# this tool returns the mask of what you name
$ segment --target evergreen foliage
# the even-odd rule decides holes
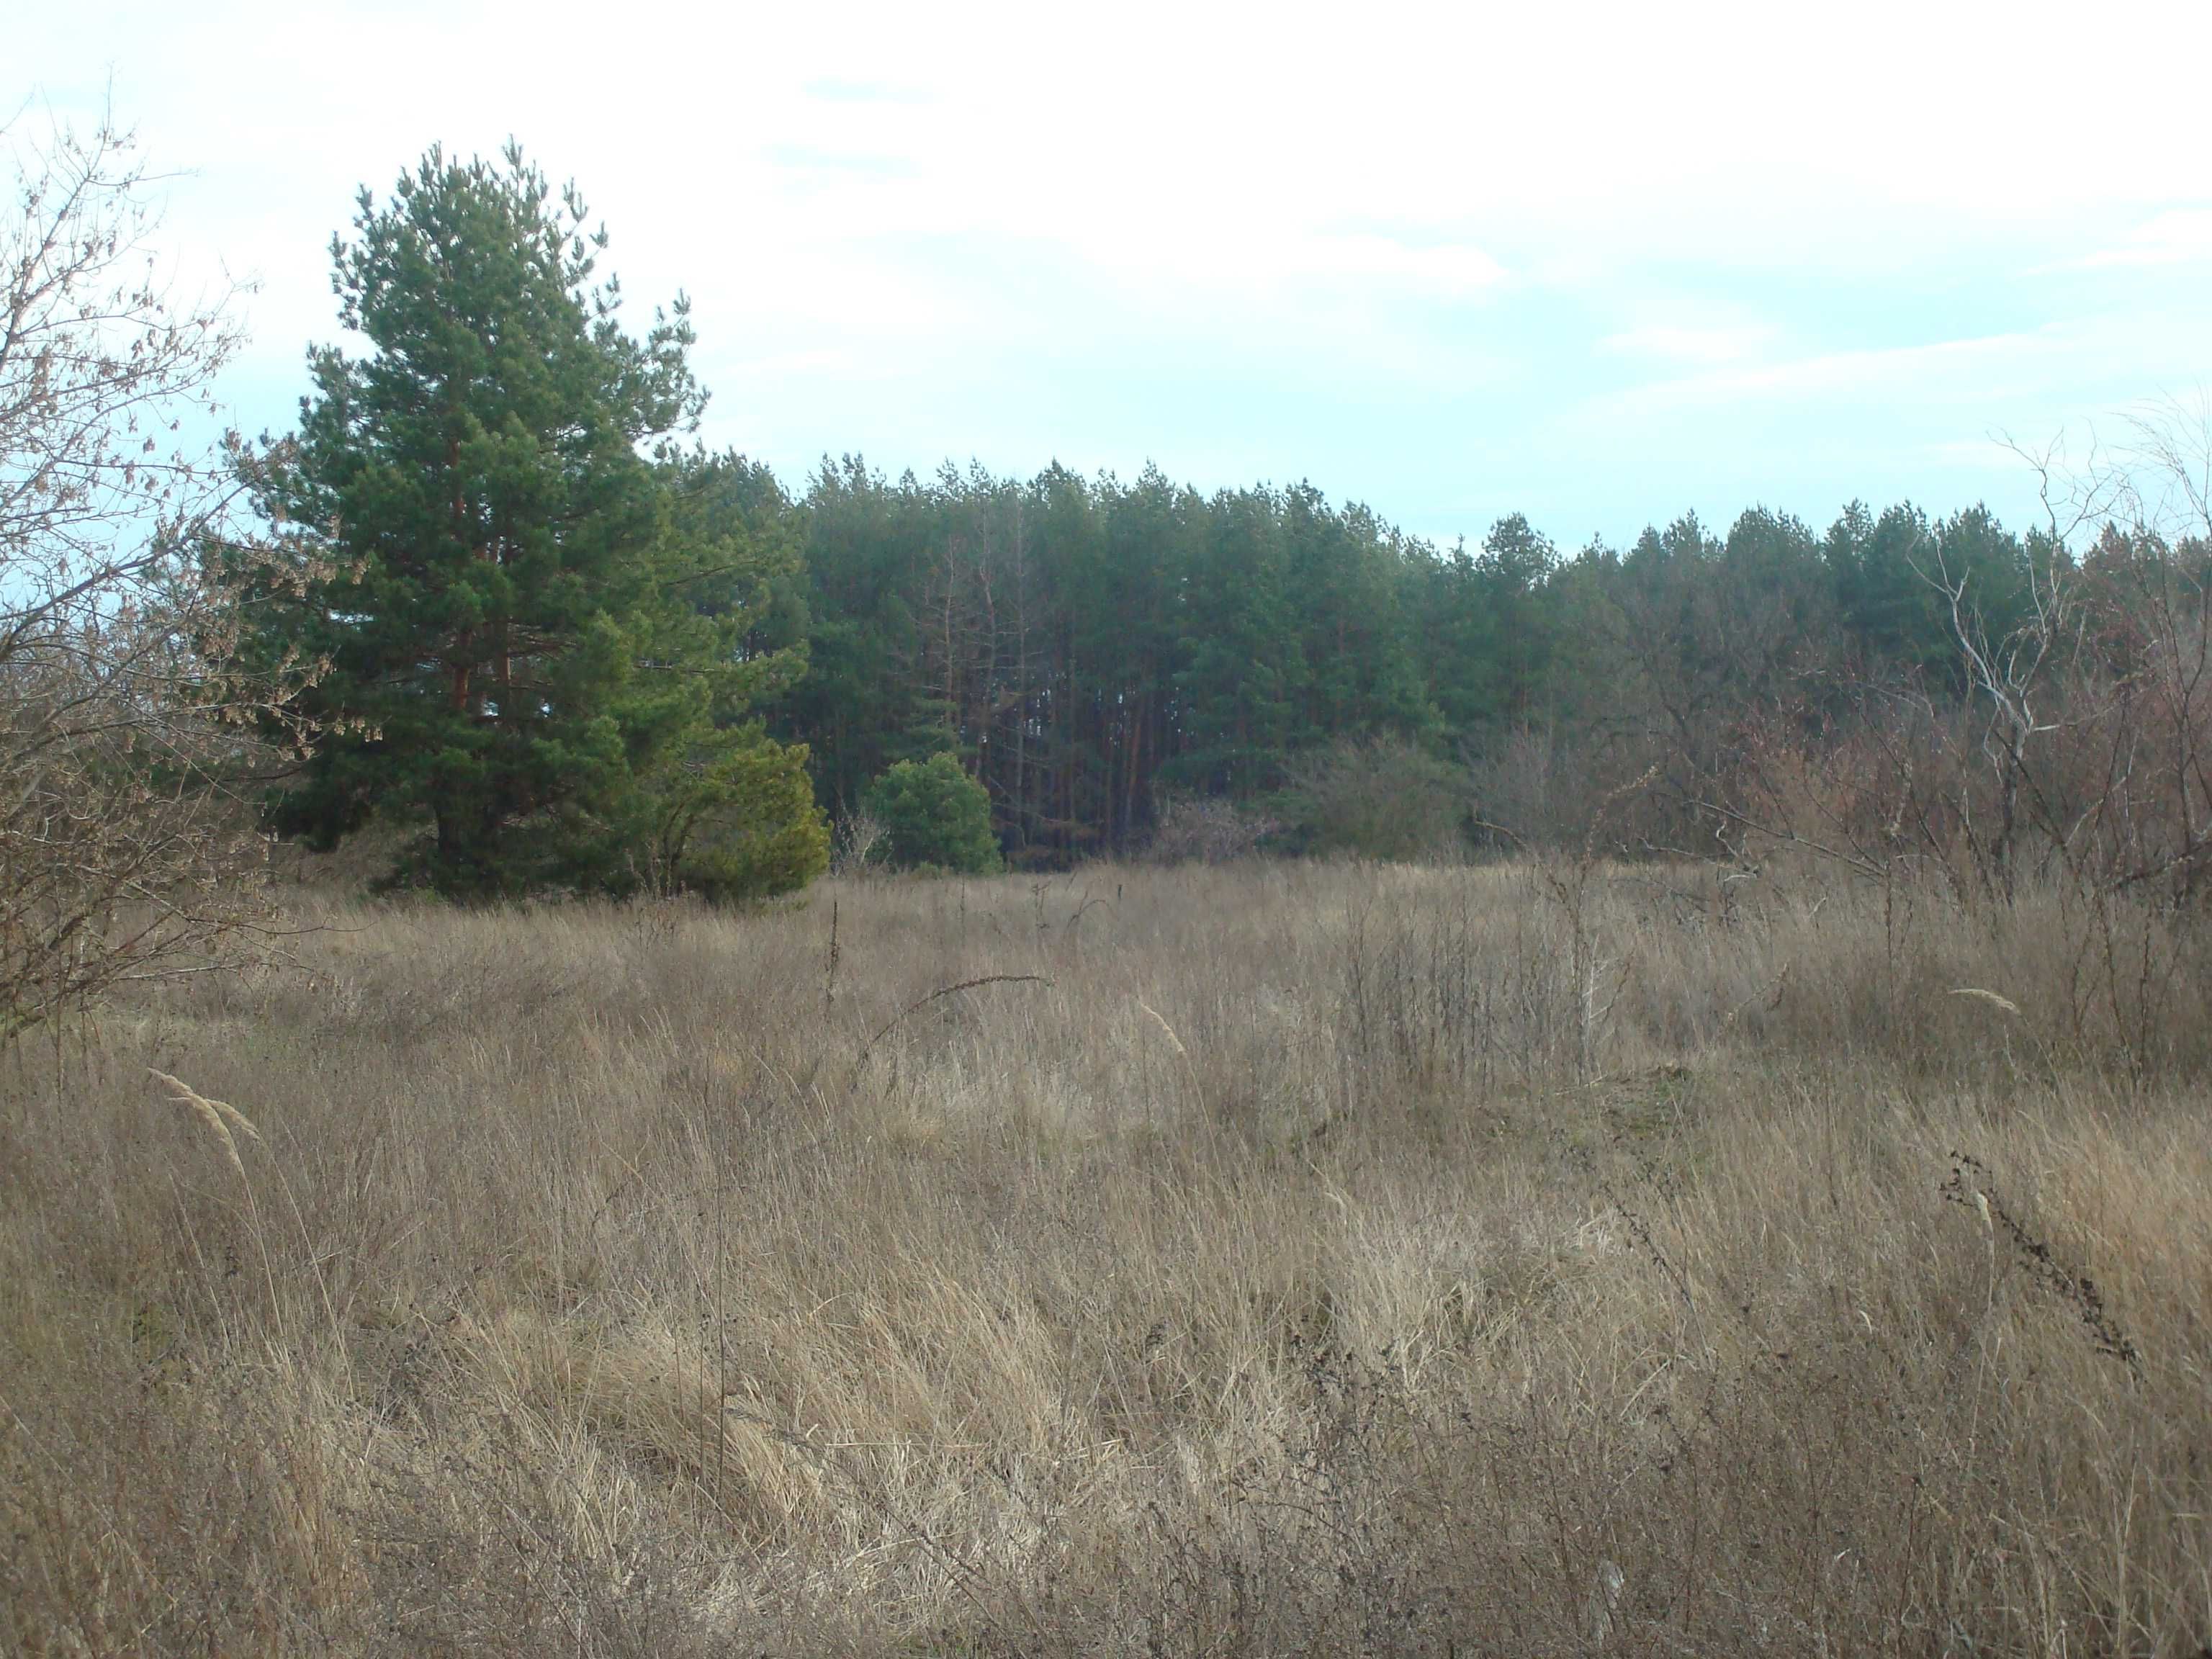
[[[1597,543],[1567,556],[1521,514],[1499,520],[1478,547],[1440,549],[1304,485],[1198,495],[1150,469],[1132,483],[1051,468],[1026,483],[973,469],[890,481],[852,456],[824,466],[803,499],[776,501],[787,537],[804,544],[803,630],[812,672],[770,702],[769,730],[811,746],[819,798],[835,812],[859,806],[872,776],[945,748],[970,757],[1007,856],[1028,866],[1144,846],[1164,799],[1227,799],[1279,821],[1279,845],[1385,852],[1464,823],[1469,793],[1500,792],[1476,817],[1534,834],[1584,821],[1605,791],[1661,759],[1704,775],[1728,763],[1753,712],[1789,707],[1796,720],[1829,719],[1871,687],[1964,696],[1941,572],[1970,572],[1970,602],[2000,635],[2018,619],[2032,560],[2055,556],[1976,509],[1939,522],[1906,505],[1877,515],[1854,504],[1823,537],[1790,516],[1753,507],[1720,535],[1691,515],[1646,531],[1625,553]]]
[[[982,786],[967,774],[955,756],[941,753],[922,761],[903,761],[891,767],[868,793],[867,810],[883,825],[890,862],[902,868],[933,868],[961,874],[990,873],[1004,867],[992,825],[989,799]]]
[[[954,869],[1051,866],[1143,848],[1165,802],[1226,802],[1286,848],[1425,857],[1474,833],[1577,839],[1629,780],[1662,779],[1635,835],[1679,851],[1713,830],[1712,780],[1782,789],[1777,744],[1811,744],[1790,765],[1917,777],[1960,763],[1979,691],[1961,637],[1993,649],[2049,621],[2038,607],[2073,556],[2055,538],[2015,535],[1979,507],[1939,520],[1914,506],[1848,507],[1826,532],[1757,507],[1721,532],[1692,515],[1567,555],[1521,514],[1499,519],[1477,547],[1437,547],[1304,483],[1200,494],[1149,468],[1132,482],[1052,466],[1026,482],[973,468],[889,479],[854,456],[826,462],[798,497],[756,461],[679,450],[702,406],[684,303],[631,335],[574,190],[557,197],[513,149],[501,164],[453,164],[434,149],[381,207],[364,191],[351,239],[333,243],[343,319],[365,350],[318,349],[298,438],[264,458],[258,494],[292,561],[255,579],[259,663],[328,665],[300,714],[329,734],[274,803],[277,824],[325,846],[377,816],[424,831],[403,870],[456,896],[692,888],[732,898],[794,887],[824,865],[824,811],[881,817],[898,860]],[[2093,566],[2115,604],[2166,551],[2124,542]],[[2108,619],[2064,648],[2118,650],[2130,624]],[[1828,811],[1861,786],[1820,780]]]
[[[382,206],[363,190],[351,240],[331,245],[343,321],[367,349],[316,349],[296,442],[274,451],[260,503],[300,556],[299,580],[274,585],[264,648],[301,651],[330,664],[312,710],[332,733],[274,804],[277,826],[325,848],[376,816],[429,829],[398,874],[470,899],[550,890],[617,893],[698,880],[718,892],[778,890],[821,867],[823,829],[788,785],[805,753],[777,750],[746,715],[758,700],[786,689],[803,663],[796,544],[743,463],[679,455],[672,441],[694,424],[705,399],[687,364],[693,334],[681,299],[638,337],[621,326],[619,285],[594,270],[604,246],[573,185],[559,196],[512,145],[500,164],[454,162],[434,148]]]

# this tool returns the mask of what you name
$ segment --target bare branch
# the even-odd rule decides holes
[[[165,290],[151,241],[160,219],[131,136],[106,120],[88,137],[57,127],[40,147],[16,146],[12,199],[0,204],[0,1041],[115,984],[198,971],[231,957],[259,923],[263,842],[240,786],[270,750],[260,732],[289,731],[294,749],[310,735],[290,710],[314,665],[287,661],[251,674],[237,666],[240,590],[205,555],[216,544],[232,551],[227,571],[254,568],[256,550],[230,525],[241,490],[236,447],[211,436],[213,382],[241,341],[225,295],[185,301]]]

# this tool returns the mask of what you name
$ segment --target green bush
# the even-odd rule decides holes
[[[744,901],[796,890],[828,868],[830,846],[829,826],[814,798],[804,745],[784,746],[763,742],[741,749],[714,768],[715,798],[699,812],[674,864],[678,885],[717,902]]]
[[[1464,848],[1470,803],[1468,784],[1457,769],[1401,738],[1382,737],[1364,743],[1345,740],[1293,759],[1287,787],[1273,802],[1291,846],[1312,854],[1348,854],[1384,860],[1423,861],[1450,857]]]
[[[951,754],[941,753],[922,762],[903,761],[886,770],[869,792],[866,810],[883,824],[889,862],[903,868],[934,867],[957,873],[992,873],[1004,867],[992,823],[988,793]]]

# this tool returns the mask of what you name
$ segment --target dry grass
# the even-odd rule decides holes
[[[476,914],[330,908],[296,969],[149,996],[0,1062],[0,1649],[30,1653],[1846,1653],[2197,1654],[2212,1632],[2212,1127],[2202,959],[2151,919],[2097,970],[2084,922],[2052,899],[1984,921],[1812,880],[1714,886],[1695,872],[1596,869],[1572,908],[1534,871],[1224,866],[969,883],[828,884],[803,906],[737,918],[683,908]]]

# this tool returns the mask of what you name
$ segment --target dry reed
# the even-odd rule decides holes
[[[472,913],[369,907],[304,939],[297,973],[144,993],[0,1074],[1,1650],[27,1652],[976,1653],[2197,1652],[2212,1635],[2212,1121],[2197,1011],[2086,993],[2056,898],[1974,919],[1790,872],[1717,897],[1697,872],[1590,863],[1567,909],[1525,870],[1241,865],[1124,871],[1107,906],[1075,882],[837,882],[805,903],[736,916],[688,906]],[[2199,944],[2178,919],[2152,919],[2154,949],[2197,974]],[[222,1145],[245,1194],[208,1182],[185,1130]],[[293,1224],[262,1228],[254,1186],[282,1189]],[[835,998],[821,979],[829,904],[839,912]],[[149,1101],[149,1070],[192,1121]]]

